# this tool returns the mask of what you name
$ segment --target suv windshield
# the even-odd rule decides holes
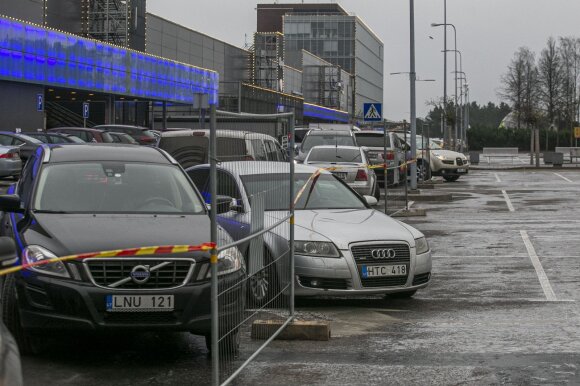
[[[327,174],[322,174],[317,178],[310,180],[311,174],[296,174],[294,183],[295,185],[295,192],[298,192],[307,184],[294,209],[300,210],[309,209],[365,209],[366,207],[360,199],[349,188],[339,181],[334,176]],[[288,210],[289,198],[289,180],[287,174],[263,174],[259,175],[249,175],[241,176],[251,206],[251,197],[256,196],[262,196],[264,200],[264,206],[266,211],[281,210]],[[272,186],[276,186],[275,190],[272,190]]]
[[[329,132],[324,134],[320,134],[316,133],[307,135],[302,143],[302,151],[307,152],[315,146],[327,145],[344,146],[356,146],[356,144],[353,135],[347,135]]]
[[[143,213],[166,214],[196,214],[205,213],[204,205],[180,168],[170,165],[117,162],[86,162],[82,163],[65,163],[48,165],[43,170],[38,183],[33,209],[39,212],[76,213],[117,213],[130,214]]]
[[[379,147],[382,148],[384,147],[384,137],[382,133],[379,135],[375,133],[356,133],[355,135],[358,146],[377,148]],[[389,136],[387,134],[386,141],[387,139],[386,147],[389,148],[391,147],[390,140]]]
[[[313,148],[309,154],[307,160],[308,163],[315,162],[338,163],[361,163],[362,161],[361,152],[358,148],[354,149],[334,148]]]

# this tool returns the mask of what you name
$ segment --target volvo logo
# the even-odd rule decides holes
[[[134,283],[138,284],[142,284],[146,283],[149,279],[151,274],[150,275],[150,270],[149,266],[140,265],[136,265],[131,271],[130,276]]]
[[[396,251],[393,249],[376,249],[371,251],[371,256],[375,259],[392,259],[396,257]]]

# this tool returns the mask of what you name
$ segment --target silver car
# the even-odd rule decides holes
[[[361,195],[373,196],[378,200],[380,197],[380,193],[375,172],[371,167],[365,152],[362,148],[351,146],[330,146],[316,146],[312,148],[304,160],[304,164],[307,165],[328,169],[332,174],[346,182],[351,188]]]
[[[322,171],[317,178],[309,179],[318,169],[304,165],[296,165],[294,183],[297,191],[306,184],[305,193],[296,202],[295,225],[295,280],[297,296],[381,294],[395,294],[401,297],[410,297],[419,289],[426,287],[430,283],[432,265],[430,248],[423,234],[414,228],[371,208],[369,204],[376,204],[376,198],[367,196],[361,197],[356,194],[343,182],[327,171]],[[252,206],[250,197],[269,192],[262,201],[268,220],[282,219],[288,213],[289,163],[275,162],[223,162],[218,165],[218,195],[234,197],[237,203],[231,211],[218,215],[219,224],[235,239],[239,240],[249,235]],[[204,197],[209,197],[209,165],[200,165],[188,169],[187,172]],[[270,234],[264,238],[269,254],[274,258],[287,249],[288,241],[284,235]],[[263,280],[260,285],[267,286],[258,292],[265,294],[273,292],[269,285],[277,280]],[[276,272],[268,271],[267,275],[276,275]]]
[[[17,177],[20,175],[22,167],[22,162],[20,157],[19,148],[11,146],[0,146],[0,177]]]

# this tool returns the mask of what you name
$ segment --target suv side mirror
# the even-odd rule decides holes
[[[22,213],[23,211],[20,206],[21,201],[19,196],[16,194],[7,194],[3,195],[0,195],[0,211],[11,213]]]
[[[233,208],[236,204],[236,200],[230,196],[218,195],[216,198],[217,214],[221,214],[226,213],[233,210]]]
[[[18,258],[16,249],[16,245],[14,239],[7,237],[0,237],[0,267],[4,268],[12,266],[18,261]]]

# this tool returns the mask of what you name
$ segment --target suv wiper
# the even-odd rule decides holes
[[[69,212],[58,210],[35,210],[32,212],[36,213],[40,213],[55,214],[66,214]]]

